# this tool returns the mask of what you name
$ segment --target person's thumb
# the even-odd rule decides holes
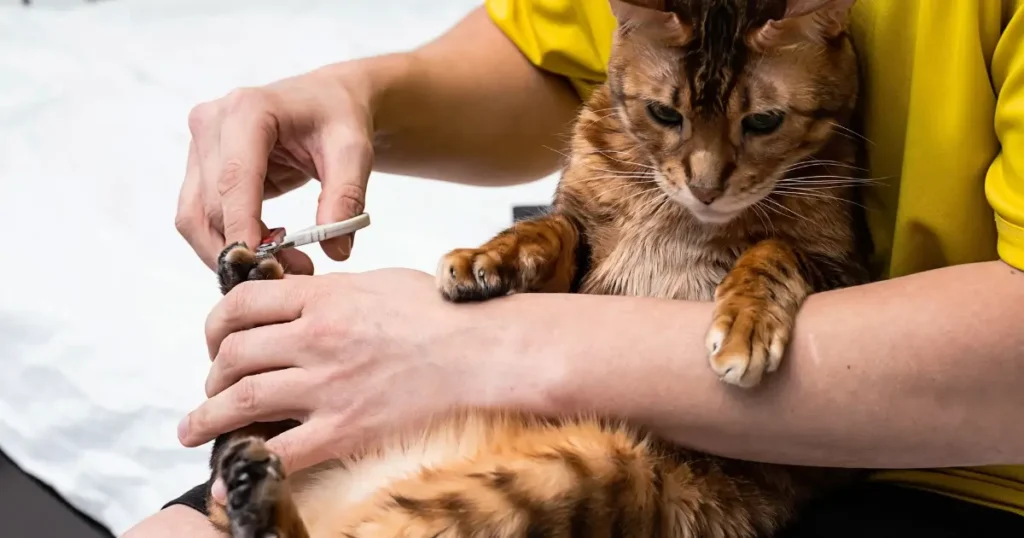
[[[325,421],[314,419],[286,431],[267,441],[266,446],[269,452],[279,458],[282,468],[287,476],[329,460],[342,457],[343,453],[335,449],[334,435],[338,432]],[[209,493],[214,501],[222,505],[226,503],[227,491],[223,477],[218,477],[211,485]]]
[[[373,148],[367,136],[357,137],[337,135],[333,136],[327,135],[324,140],[322,146],[323,155],[322,162],[325,169],[321,171],[321,191],[318,202],[316,221],[318,225],[327,224],[348,219],[364,212],[367,181],[373,165]],[[327,256],[336,261],[344,261],[351,255],[354,239],[354,234],[323,241],[321,246]]]

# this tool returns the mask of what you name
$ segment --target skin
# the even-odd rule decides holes
[[[301,187],[310,177],[320,180],[322,191],[316,215],[317,224],[340,221],[363,210],[367,177],[371,170],[470,184],[494,186],[525,182],[546,176],[558,168],[562,156],[548,148],[563,147],[580,100],[566,81],[536,70],[480,8],[440,38],[414,51],[340,63],[262,87],[238,89],[215,101],[198,104],[188,116],[192,140],[175,222],[177,228],[207,266],[214,269],[216,256],[226,244],[242,240],[253,246],[261,239],[261,201]],[[326,255],[337,261],[348,259],[352,238],[339,238],[321,243]],[[313,274],[310,258],[293,250],[284,261],[292,273]]]
[[[283,281],[245,282],[221,300],[209,316],[206,331],[212,362],[206,390],[211,397],[183,420],[179,436],[185,446],[197,446],[232,428],[256,420],[303,419],[306,423],[268,443],[292,471],[345,451],[395,425],[408,425],[455,405],[518,406],[543,414],[590,410],[626,417],[692,448],[731,457],[778,463],[887,468],[1024,464],[1024,430],[1016,427],[1024,399],[1023,333],[1013,313],[1024,303],[1024,275],[998,260],[946,268],[809,297],[800,313],[784,366],[758,390],[743,392],[724,387],[707,367],[704,337],[713,306],[709,303],[561,294],[523,294],[472,305],[453,305],[442,300],[431,275],[402,269],[357,274],[293,275]],[[342,218],[357,209],[369,161],[373,169],[470,183],[501,184],[543,176],[557,168],[559,156],[538,146],[554,146],[570,120],[578,103],[566,85],[533,69],[479,10],[445,36],[415,52],[337,65],[244,95],[322,94],[305,112],[271,99],[232,109],[233,96],[208,104],[209,118],[194,112],[208,133],[230,131],[246,134],[231,151],[213,151],[208,137],[196,135],[176,224],[207,264],[226,242],[259,236],[259,199],[298,186],[283,173],[265,187],[256,179],[272,144],[239,127],[264,113],[280,118],[325,117],[304,141],[286,138],[282,144],[316,156],[324,131],[349,133],[334,156],[362,172],[324,173],[323,158],[309,158],[309,170],[324,183],[317,222]],[[178,505],[146,519],[126,534],[129,538],[175,536],[217,537],[201,514]],[[345,259],[350,244],[323,246],[334,259]],[[293,272],[312,272],[301,258],[292,265]],[[382,136],[358,138],[372,124]],[[329,193],[348,193],[341,203]],[[485,68],[495,76],[477,76]]]

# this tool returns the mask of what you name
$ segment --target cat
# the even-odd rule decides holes
[[[867,282],[870,245],[857,200],[863,149],[855,130],[859,77],[856,54],[846,31],[852,0],[609,0],[618,23],[605,84],[599,85],[578,113],[567,161],[549,213],[519,222],[478,248],[453,250],[438,263],[437,289],[448,302],[480,301],[522,292],[613,294],[715,302],[707,336],[709,366],[727,388],[753,389],[781,365],[799,307],[808,294]],[[805,468],[737,461],[684,450],[630,425],[589,417],[542,419],[511,410],[458,410],[417,432],[406,432],[376,449],[285,477],[278,458],[268,450],[263,440],[295,424],[257,424],[217,439],[211,461],[212,475],[225,479],[227,507],[211,503],[211,522],[236,537],[561,537],[638,536],[751,538],[770,536],[793,519],[803,501],[857,477],[857,470]],[[242,243],[223,250],[218,269],[223,293],[244,280],[281,278],[283,270],[274,257],[260,257]]]

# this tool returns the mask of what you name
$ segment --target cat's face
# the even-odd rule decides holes
[[[857,68],[853,50],[844,35],[847,12],[854,0],[611,0],[620,24],[609,67],[609,87],[625,127],[654,168],[657,183],[670,197],[687,208],[700,221],[723,224],[768,195],[788,168],[818,151],[852,112],[857,92]]]

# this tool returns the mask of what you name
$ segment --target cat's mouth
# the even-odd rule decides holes
[[[709,224],[726,224],[738,215],[742,210],[737,211],[733,210],[720,210],[703,204],[699,202],[693,203],[688,203],[682,202],[692,215],[700,221]]]
[[[699,201],[688,186],[680,186],[668,180],[660,173],[655,173],[655,178],[658,185],[669,197],[673,201],[681,205],[686,209],[698,220],[704,223],[720,225],[728,223],[745,210],[750,204],[726,194],[710,203]]]

